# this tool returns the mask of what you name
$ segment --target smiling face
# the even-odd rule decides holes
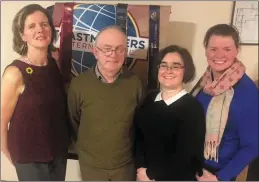
[[[183,86],[184,68],[183,61],[179,53],[175,52],[173,53],[167,53],[162,60],[159,66],[158,74],[158,78],[161,88],[170,89],[178,89],[182,87]]]
[[[235,60],[238,53],[238,48],[237,48],[233,39],[231,36],[212,35],[209,40],[207,45],[205,55],[206,53],[207,60],[209,65],[212,70],[214,75],[220,75],[233,64]]]
[[[40,11],[35,11],[35,12],[27,16],[26,20],[25,20],[23,32],[21,36],[22,40],[27,43],[28,49],[28,50],[33,49],[47,49],[49,45],[51,42],[51,36],[52,36],[50,24],[49,25],[48,19],[45,14]]]

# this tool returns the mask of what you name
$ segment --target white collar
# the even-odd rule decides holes
[[[163,101],[168,105],[169,105],[176,101],[186,94],[187,94],[187,91],[184,89],[178,93],[170,98],[166,100]],[[159,92],[155,99],[155,102],[158,101],[164,100],[162,98],[162,92],[163,91]]]

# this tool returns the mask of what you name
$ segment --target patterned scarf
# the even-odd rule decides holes
[[[201,79],[201,81],[193,91],[193,96],[197,95],[201,89],[206,93],[213,96],[208,106],[206,117],[206,134],[204,148],[204,156],[206,160],[213,160],[218,163],[218,151],[219,147],[225,128],[228,117],[229,109],[232,99],[234,95],[234,91],[233,87],[241,78],[245,72],[245,67],[237,58],[233,65],[229,68],[218,78],[212,81],[211,70],[209,66]]]

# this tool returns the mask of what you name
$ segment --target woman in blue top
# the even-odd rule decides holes
[[[258,156],[258,90],[253,81],[249,78],[245,72],[245,66],[237,58],[240,46],[240,40],[238,32],[235,28],[225,24],[219,24],[210,28],[207,32],[204,39],[205,52],[207,59],[209,65],[203,76],[193,90],[193,94],[200,102],[203,106],[206,114],[206,135],[204,149],[205,165],[202,176],[196,176],[198,181],[224,181],[235,180],[238,175],[252,160]]]

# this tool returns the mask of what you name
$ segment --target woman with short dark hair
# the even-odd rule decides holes
[[[45,9],[39,5],[35,4],[31,4],[21,9],[16,15],[13,22],[13,49],[22,56],[15,60],[6,68],[2,77],[1,88],[1,150],[13,165],[16,169],[17,174],[19,181],[64,181],[65,177],[68,145],[69,143],[68,126],[67,125],[66,96],[61,75],[55,61],[50,54],[51,47],[56,36],[53,24]]]
[[[136,153],[137,175],[138,180],[143,181],[155,180],[158,181],[191,181],[195,180],[195,174],[202,172],[204,158],[203,157],[205,130],[205,117],[201,104],[186,91],[183,86],[194,78],[195,73],[195,69],[191,55],[186,49],[175,45],[171,45],[160,51],[158,58],[158,78],[160,85],[161,91],[154,91],[148,95],[136,113]]]
[[[235,180],[238,175],[258,154],[258,90],[253,82],[245,72],[245,66],[237,57],[240,47],[240,41],[239,34],[235,27],[225,24],[218,24],[208,29],[205,36],[204,41],[205,52],[207,59],[208,67],[200,80],[193,90],[193,94],[203,106],[206,114],[206,134],[204,154],[205,160],[204,174],[201,177],[197,176],[198,181],[226,181]]]

